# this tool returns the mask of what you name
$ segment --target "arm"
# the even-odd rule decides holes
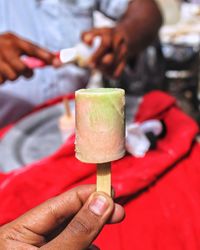
[[[84,33],[83,34],[82,38],[84,42],[90,45],[95,37],[96,36],[101,36],[102,42],[100,47],[92,57],[90,62],[92,67],[100,70],[106,75],[110,76],[114,78],[118,78],[121,74],[125,67],[127,58],[136,56],[138,54],[152,42],[156,36],[160,26],[161,26],[162,20],[161,14],[154,0],[134,0],[129,3],[128,8],[126,12],[123,16],[118,22],[114,28],[96,28]]]
[[[116,32],[122,32],[125,38],[127,44],[128,50],[130,56],[135,56],[148,46],[155,38],[162,23],[162,17],[158,7],[154,0],[134,0],[130,2],[128,10],[122,18],[118,23],[116,27]]]

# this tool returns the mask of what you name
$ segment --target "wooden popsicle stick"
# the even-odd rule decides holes
[[[63,98],[63,102],[65,109],[65,113],[67,117],[71,117],[72,113],[71,112],[68,98]]]
[[[108,163],[101,163],[97,164],[97,191],[105,192],[106,193],[111,196],[111,162],[106,162]]]

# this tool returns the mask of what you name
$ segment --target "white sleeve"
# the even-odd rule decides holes
[[[128,5],[131,0],[100,0],[98,1],[99,11],[103,13],[112,19],[114,19],[116,20],[121,18],[126,11],[128,7]]]
[[[0,33],[2,33],[8,31],[6,25],[7,27],[6,23],[7,17],[8,12],[7,14],[7,7],[6,0],[2,1],[0,1]]]

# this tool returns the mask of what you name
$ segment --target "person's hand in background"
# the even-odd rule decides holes
[[[75,188],[69,191],[47,201],[10,223],[0,228],[0,248],[5,250],[16,249],[32,250],[40,248],[43,249],[63,249],[78,250],[87,249],[100,232],[106,223],[117,223],[124,219],[124,209],[119,205],[114,203],[110,197],[103,193],[96,193],[94,185],[87,185]]]
[[[129,4],[126,12],[116,24],[115,28],[99,28],[93,29],[87,32],[83,33],[82,39],[86,44],[90,45],[93,41],[96,36],[100,36],[102,40],[101,45],[91,59],[90,66],[101,70],[103,74],[104,74],[113,78],[118,78],[123,71],[126,64],[127,59],[130,60],[135,59],[148,45],[152,43],[157,36],[159,28],[162,23],[162,17],[159,8],[154,0],[129,0]]]
[[[89,66],[92,68],[96,68],[102,71],[102,73],[113,78],[119,78],[122,73],[126,64],[127,48],[127,46],[125,38],[123,32],[118,31],[114,28],[95,28],[91,30],[86,32],[82,33],[82,38],[83,42],[91,46],[94,40],[97,36],[101,38],[101,42],[100,46],[90,59]]]
[[[19,76],[24,76],[28,78],[29,78],[33,75],[33,71],[25,65],[21,58],[22,55],[25,55],[37,58],[41,60],[46,64],[52,64],[55,56],[53,54],[46,50],[35,45],[30,42],[23,39],[11,33],[2,33],[4,34],[0,34],[0,84],[4,83],[7,80],[15,81]]]

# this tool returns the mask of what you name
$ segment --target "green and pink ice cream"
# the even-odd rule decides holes
[[[75,107],[76,119],[76,139],[75,143],[76,147],[76,158],[83,162],[92,163],[102,163],[109,162],[120,159],[124,156],[125,152],[125,135],[124,116],[125,94],[123,89],[115,88],[99,88],[97,89],[83,89],[76,91],[75,97],[76,103]]]

